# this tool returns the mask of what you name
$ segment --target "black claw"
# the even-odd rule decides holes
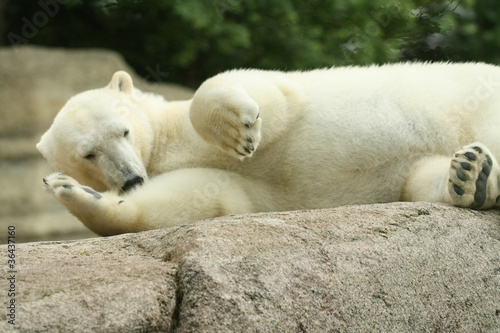
[[[481,148],[476,146],[471,149],[473,149],[477,151],[477,152],[481,154],[483,152]]]
[[[46,179],[44,178],[43,177],[43,182],[45,185],[49,185]]]
[[[249,154],[252,152],[248,149],[249,148],[244,147],[245,152]]]
[[[461,162],[460,164],[463,169],[467,171],[471,171],[472,169],[472,167],[470,163],[466,162]]]
[[[260,112],[259,112],[256,117],[256,119],[258,119],[260,115]]]
[[[61,187],[68,189],[74,188],[74,185],[66,184]]]
[[[253,143],[253,139],[250,137],[248,137],[246,138],[247,142],[252,143]]]
[[[83,187],[82,189],[88,193],[93,195],[96,199],[101,199],[102,197],[103,196],[99,193],[91,189]]]
[[[254,151],[255,149],[253,145],[249,145],[248,148],[249,150]]]
[[[461,171],[459,169],[456,173],[458,178],[463,181],[467,181],[468,178],[466,177],[468,176]]]
[[[244,124],[245,127],[250,128],[250,122],[249,124],[248,122]]]
[[[238,151],[239,150],[234,149],[234,151],[238,154],[242,156],[246,156],[246,155]]]
[[[117,205],[119,205],[123,203],[124,201],[125,200],[120,200]]]
[[[464,194],[465,192],[462,188],[456,185],[452,186],[454,187],[454,191],[460,196]]]
[[[473,153],[471,152],[467,152],[464,154],[469,161],[476,161],[477,159],[476,155]]]

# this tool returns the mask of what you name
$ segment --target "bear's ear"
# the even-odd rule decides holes
[[[123,71],[118,71],[113,75],[110,83],[108,87],[115,90],[126,93],[131,94],[133,90],[133,83],[132,79],[129,74]]]
[[[43,157],[47,159],[46,153],[45,150],[44,144],[46,140],[45,139],[45,133],[41,138],[39,142],[36,145],[37,150],[40,152]]]

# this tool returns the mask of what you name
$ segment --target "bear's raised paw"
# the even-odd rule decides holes
[[[500,198],[499,181],[499,167],[488,148],[483,145],[478,143],[473,144],[465,147],[456,153],[451,161],[450,174],[448,185],[448,189],[453,202],[458,206],[476,209],[486,209],[495,206],[498,202]]]
[[[231,87],[210,89],[204,93],[203,89],[199,91],[193,100],[190,110],[190,116],[192,124],[200,136],[206,141],[217,146],[225,152],[241,160],[247,157],[252,157],[261,140],[261,131],[262,121],[257,103],[241,88]]]

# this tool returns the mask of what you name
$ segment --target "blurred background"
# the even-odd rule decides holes
[[[495,0],[429,1],[425,0],[403,1],[378,0],[183,0],[0,0],[0,242],[5,242],[7,226],[15,224],[20,241],[52,240],[89,237],[94,236],[41,189],[41,178],[50,171],[33,146],[49,126],[54,116],[67,99],[80,91],[107,85],[114,71],[121,69],[129,71],[141,89],[162,94],[168,99],[188,99],[203,80],[224,70],[236,68],[256,68],[282,70],[306,70],[321,67],[376,64],[404,61],[481,61],[496,64],[500,63],[500,2]]]
[[[28,43],[55,47],[112,49],[123,55],[125,59],[139,75],[153,79],[147,68],[156,63],[168,75],[160,79],[179,83],[195,88],[205,79],[228,68],[256,67],[266,69],[293,70],[338,65],[366,64],[413,60],[482,61],[497,63],[500,58],[500,3],[495,0],[434,1],[424,0],[405,1],[375,0],[146,0],[64,0],[10,0],[4,5],[3,14],[4,20],[0,27],[3,38],[0,43],[5,46]],[[31,22],[37,32],[29,31],[33,36],[22,36],[26,22]]]

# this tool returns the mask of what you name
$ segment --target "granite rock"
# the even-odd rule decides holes
[[[23,332],[354,332],[500,332],[500,213],[496,210],[481,212],[428,203],[392,203],[392,204],[340,207],[336,209],[256,214],[223,217],[168,229],[75,241],[19,244],[16,248],[17,261],[16,330]],[[3,313],[0,331],[13,330]],[[4,264],[1,276],[9,274]],[[2,245],[0,251],[6,253],[7,247]]]

